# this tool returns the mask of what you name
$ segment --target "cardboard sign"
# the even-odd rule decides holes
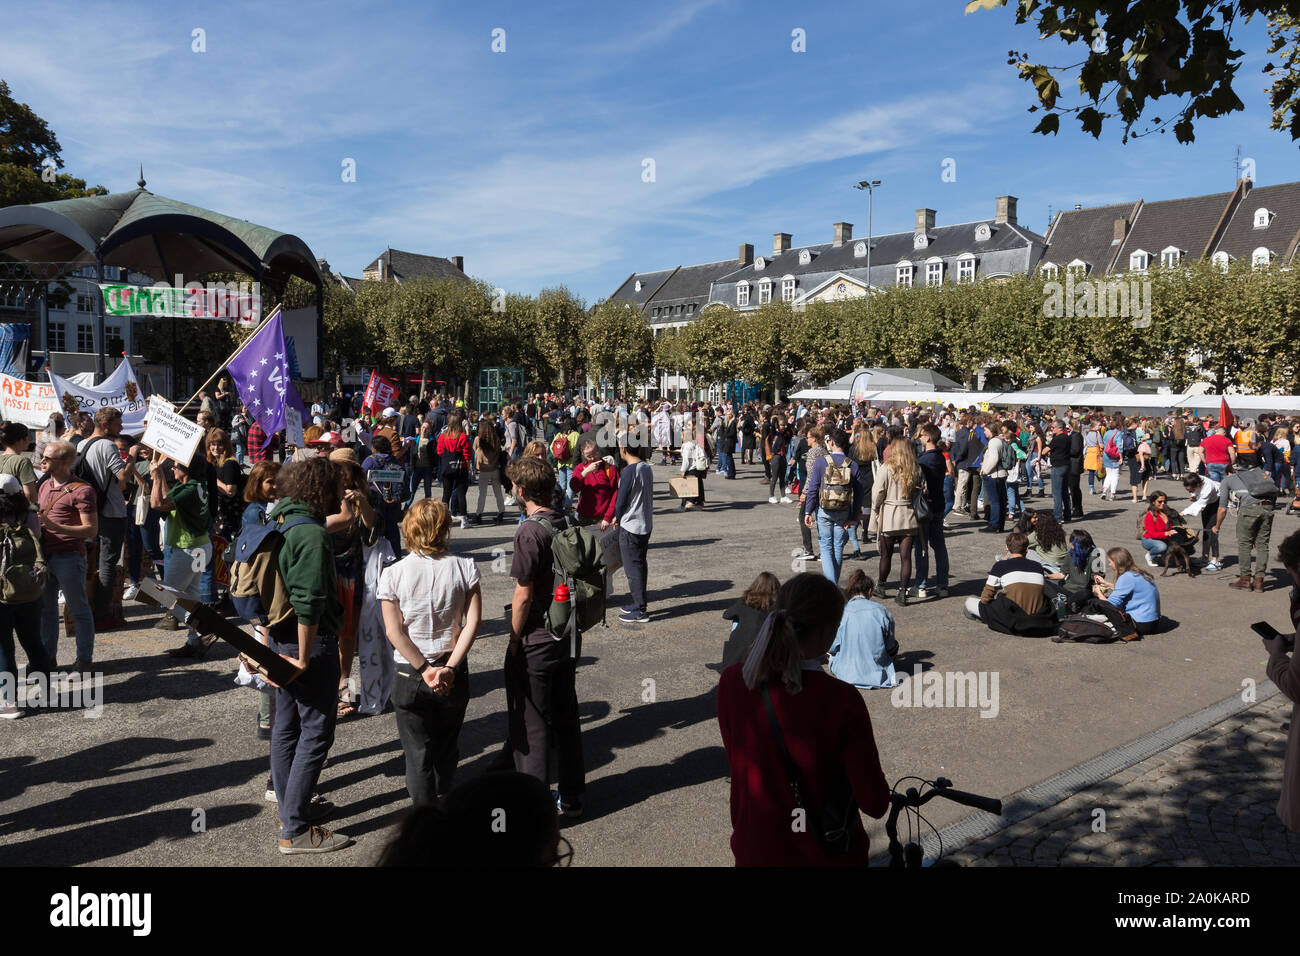
[[[304,447],[302,416],[296,408],[286,405],[284,414],[285,418],[286,444],[298,448]]]
[[[676,476],[669,479],[669,487],[672,494],[679,499],[693,499],[698,497],[700,490],[698,476],[692,475]]]
[[[204,435],[203,427],[174,412],[163,402],[151,402],[149,406],[147,427],[141,440],[142,444],[178,462],[188,465]]]
[[[403,470],[381,470],[378,469],[369,471],[369,481],[376,483],[400,484],[404,480],[405,474]]]

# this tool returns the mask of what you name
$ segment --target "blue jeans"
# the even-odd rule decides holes
[[[847,511],[828,512],[818,507],[816,514],[816,524],[820,549],[822,570],[825,577],[837,586],[843,561],[843,552],[851,532],[843,527],[849,517]]]
[[[570,486],[573,470],[572,466],[558,466],[556,470],[557,478],[557,484],[563,493],[566,506],[571,500],[572,496]]]
[[[45,559],[50,572],[44,590],[41,624],[41,641],[47,656],[52,661],[56,660],[60,623],[58,609],[58,592],[63,590],[66,606],[74,621],[75,627],[77,658],[86,664],[93,660],[94,632],[93,615],[86,592],[87,559],[85,555],[74,553],[46,554]]]
[[[1004,477],[995,478],[989,475],[982,476],[983,496],[987,506],[989,519],[988,525],[1000,532],[1005,530],[1007,491],[1007,483]]]
[[[1069,471],[1069,465],[1052,466],[1050,478],[1053,502],[1053,515],[1057,522],[1071,518],[1071,503],[1067,483]]]
[[[918,588],[925,588],[929,586],[930,551],[934,552],[936,567],[936,587],[947,588],[949,580],[949,559],[941,519],[933,515],[930,519],[921,523],[921,530],[917,538],[921,545],[917,550],[916,561]]]
[[[334,740],[340,670],[336,638],[332,635],[318,635],[318,646],[314,648],[306,671],[291,683],[276,690],[275,713],[271,743],[271,776],[280,814],[282,838],[294,838],[309,829],[308,808],[326,758]],[[296,630],[285,629],[291,640],[283,641],[272,634],[268,643],[272,650],[296,659],[298,655]]]
[[[1020,497],[1019,484],[1008,482],[1006,486],[1006,493],[1009,512],[1018,512],[1022,510],[1023,504]]]
[[[1222,482],[1226,476],[1227,465],[1221,464],[1214,464],[1206,463],[1206,468],[1208,477],[1217,482]]]
[[[1140,542],[1142,546],[1153,558],[1157,558],[1168,549],[1168,543],[1164,540],[1148,538],[1143,538]]]
[[[734,478],[735,474],[734,458],[731,452],[719,448],[718,455],[718,472],[729,478]]]
[[[954,481],[952,475],[945,474],[943,481],[943,491],[945,502],[945,515],[953,510],[955,501],[955,496]]]

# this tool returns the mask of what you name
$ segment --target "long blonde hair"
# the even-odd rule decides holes
[[[890,469],[895,479],[899,484],[905,498],[910,499],[918,486],[919,478],[919,469],[912,441],[906,438],[900,437],[893,440],[886,449],[884,465]]]

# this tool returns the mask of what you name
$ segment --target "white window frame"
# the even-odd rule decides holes
[[[964,254],[957,259],[958,274],[957,281],[959,283],[974,282],[976,273],[976,260],[974,254]]]
[[[783,302],[793,302],[795,295],[796,280],[793,276],[787,275],[781,279],[781,294]]]
[[[67,352],[66,325],[63,321],[58,322],[48,322],[49,351],[53,352]]]
[[[1171,246],[1161,250],[1161,265],[1165,267],[1172,267],[1180,264],[1184,256],[1184,250]]]
[[[857,258],[865,257],[867,253],[867,245],[865,241],[860,241],[854,245],[854,257]]]
[[[1040,273],[1049,278],[1053,279],[1057,278],[1059,271],[1057,264],[1050,262],[1046,262],[1040,265]]]
[[[1229,269],[1232,257],[1224,251],[1218,251],[1212,257],[1212,262],[1220,271],[1227,272]]]
[[[1267,228],[1271,223],[1274,214],[1266,208],[1261,207],[1255,210],[1253,222],[1255,229],[1260,229]]]
[[[1130,271],[1136,271],[1145,272],[1149,267],[1152,256],[1144,250],[1139,249],[1134,251],[1130,254],[1129,261],[1129,267]]]
[[[900,286],[913,287],[914,267],[912,263],[908,262],[906,263],[899,263],[896,267],[896,284]]]
[[[736,292],[737,295],[736,300],[738,307],[745,307],[749,305],[750,295],[750,288],[748,282],[743,282],[738,284]]]
[[[943,284],[944,280],[944,264],[943,260],[936,257],[933,257],[926,262],[926,273],[925,282],[926,286],[935,286]]]
[[[1077,278],[1087,275],[1089,268],[1088,264],[1082,260],[1077,258],[1069,263],[1066,267],[1067,273],[1072,274]]]
[[[763,279],[759,285],[759,305],[770,303],[771,299],[771,294],[772,284],[770,279]]]
[[[1251,256],[1252,268],[1266,268],[1271,264],[1273,257],[1272,251],[1265,247],[1258,247],[1253,251]]]

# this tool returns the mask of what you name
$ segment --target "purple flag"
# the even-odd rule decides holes
[[[241,401],[265,431],[268,446],[276,433],[285,427],[285,406],[291,404],[307,418],[306,410],[290,379],[288,355],[284,340],[279,310],[254,336],[228,367]]]

